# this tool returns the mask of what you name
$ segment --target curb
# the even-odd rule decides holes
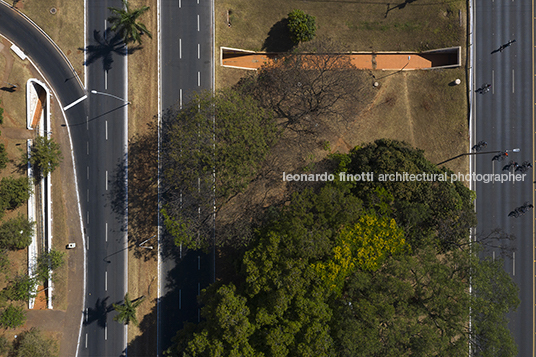
[[[20,15],[27,21],[36,29],[43,34],[44,37],[54,46],[56,50],[60,53],[64,60],[68,65],[81,87],[85,88],[80,79],[77,73],[72,65],[64,53],[56,43],[52,40],[50,36],[26,15],[20,11],[17,8],[7,4],[5,0],[0,0],[0,4],[13,9],[16,13]]]

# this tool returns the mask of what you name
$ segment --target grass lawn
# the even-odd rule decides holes
[[[243,195],[236,196],[219,214],[219,226],[223,227],[251,216],[246,212],[284,201],[290,192],[296,188],[283,184],[281,177],[282,172],[320,172],[324,169],[322,161],[330,152],[347,152],[356,146],[382,138],[402,140],[425,151],[425,155],[431,162],[436,163],[469,151],[469,137],[466,74],[465,67],[453,69],[423,70],[398,72],[392,71],[362,71],[362,86],[359,90],[359,109],[343,121],[326,121],[324,130],[308,138],[302,138],[292,133],[286,132],[267,160],[264,170]],[[222,46],[261,51],[274,44],[274,39],[281,39],[281,21],[292,9],[300,9],[317,18],[317,38],[330,38],[344,45],[344,49],[356,51],[416,51],[455,46],[462,46],[462,65],[465,61],[466,6],[463,1],[438,2],[433,0],[393,3],[389,5],[384,1],[370,0],[362,2],[350,1],[269,1],[224,0],[216,2],[216,50]],[[217,52],[216,85],[221,88],[235,84],[248,71],[221,67]],[[469,160],[465,157],[450,162],[446,165],[455,172],[467,173]],[[462,85],[452,86],[452,82],[459,77]],[[373,75],[379,83],[379,87],[373,87]],[[231,27],[227,22],[228,10]]]
[[[84,52],[79,49],[84,47],[84,0],[24,0],[17,3],[17,8],[36,23],[39,27],[45,31],[60,48],[67,57],[83,82],[84,80]],[[55,14],[51,13],[52,8],[56,9]]]
[[[374,51],[423,50],[462,45],[465,41],[465,2],[457,0],[444,2],[429,0],[388,4],[381,0],[370,0],[362,3],[354,1],[307,1],[259,0],[255,1],[239,0],[216,1],[216,47],[225,46],[253,50],[265,50],[266,39],[281,33],[279,23],[292,9],[301,9],[317,18],[317,37],[333,38],[350,50],[359,51]],[[427,157],[434,163],[468,151],[467,102],[466,97],[465,68],[424,71],[407,71],[389,76],[390,72],[379,71],[367,72],[380,79],[380,88],[373,88],[371,76],[364,80],[364,102],[367,109],[357,114],[353,121],[354,129],[334,128],[332,136],[320,139],[329,141],[333,150],[347,150],[356,145],[384,137],[402,140],[424,150]],[[217,61],[216,72],[216,83],[219,88],[235,84],[248,71],[221,67]],[[456,171],[465,172],[468,168],[466,158],[449,163],[449,167]],[[448,86],[456,78],[462,79],[462,86]],[[462,48],[462,64],[466,53]],[[227,24],[228,10],[231,26]]]
[[[132,104],[128,106],[129,112],[129,240],[130,245],[128,274],[129,280],[128,290],[132,299],[145,295],[145,301],[137,308],[138,326],[130,325],[128,331],[128,353],[134,356],[145,356],[154,355],[156,350],[156,310],[157,286],[157,262],[156,237],[145,245],[154,246],[153,250],[138,248],[139,244],[157,233],[157,185],[157,125],[158,107],[157,14],[156,2],[149,0],[129,0],[132,9],[147,5],[151,8],[139,19],[153,35],[153,39],[143,36],[143,48],[136,51],[128,57],[129,89],[128,95]]]
[[[345,1],[253,0],[216,0],[216,19],[217,45],[242,48],[252,50],[262,50],[264,42],[269,36],[277,36],[280,29],[277,24],[293,9],[300,9],[311,15],[316,17],[317,29],[317,36],[335,38],[355,51],[378,51],[421,50],[459,45],[463,42],[464,28],[460,26],[459,11],[465,12],[465,2],[460,0],[447,1],[425,0],[415,0],[406,4],[401,0],[388,4],[383,0],[369,0],[361,2],[351,0]],[[230,11],[231,28],[227,24],[227,11]]]

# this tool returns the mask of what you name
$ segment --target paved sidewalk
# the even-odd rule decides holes
[[[354,54],[347,54],[351,61],[358,69],[381,70],[399,70],[403,69],[408,70],[430,68],[449,64],[451,60],[451,55],[445,54],[419,54],[407,52],[409,53],[384,53],[376,54],[372,53]],[[222,65],[227,66],[246,69],[258,69],[265,63],[276,60],[281,55],[276,53],[233,53],[225,56],[222,60]]]

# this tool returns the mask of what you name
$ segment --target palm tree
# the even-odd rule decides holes
[[[136,309],[144,300],[145,296],[140,297],[134,301],[130,300],[128,292],[124,297],[124,304],[121,305],[113,304],[114,309],[119,313],[113,318],[114,320],[127,325],[131,322],[135,325],[139,325],[136,316]]]
[[[131,10],[129,6],[128,0],[122,0],[123,5],[123,9],[110,7],[108,8],[113,14],[107,19],[112,25],[111,30],[115,31],[120,34],[126,44],[132,42],[142,44],[141,36],[146,33],[152,40],[152,36],[144,24],[137,21],[140,16],[150,9],[147,5],[137,9]]]

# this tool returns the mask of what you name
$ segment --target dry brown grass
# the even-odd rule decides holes
[[[20,173],[17,168],[22,154],[26,149],[26,139],[34,137],[36,132],[26,130],[26,80],[32,78],[43,79],[27,60],[23,62],[9,50],[9,44],[4,40],[0,46],[0,80],[18,85],[15,91],[0,90],[1,105],[4,109],[4,124],[0,126],[2,133],[0,141],[6,145],[8,156],[11,161],[6,169],[0,171],[0,177],[26,175],[25,171]],[[70,356],[74,353],[73,336],[79,323],[79,316],[74,320],[64,321],[65,312],[71,307],[71,316],[73,311],[79,312],[82,308],[81,301],[83,275],[81,261],[82,249],[67,252],[65,259],[65,266],[56,271],[53,299],[54,310],[41,311],[33,310],[28,312],[28,319],[26,324],[12,333],[16,334],[35,326],[45,329],[45,334],[56,337],[62,348],[62,356]],[[69,240],[81,244],[79,220],[74,181],[69,141],[61,112],[53,97],[51,103],[51,122],[55,140],[59,142],[65,157],[64,161],[52,176],[53,183],[52,194],[53,225],[52,230],[54,248],[62,251]],[[0,290],[4,287],[8,279],[18,274],[25,274],[27,270],[27,249],[16,252],[8,252],[10,266],[0,284]],[[7,213],[3,220],[15,217],[19,213],[27,216],[27,204],[12,212]],[[65,341],[59,341],[62,336],[66,337]],[[73,306],[78,302],[81,306]],[[8,84],[0,87],[10,87]],[[68,212],[77,212],[69,215]],[[71,324],[73,321],[76,327]]]
[[[307,137],[286,133],[279,144],[274,148],[263,170],[244,194],[237,196],[219,215],[220,231],[230,230],[229,223],[251,218],[256,211],[262,213],[267,206],[283,201],[296,188],[282,182],[281,172],[316,172],[326,169],[322,160],[331,152],[347,152],[356,146],[382,138],[401,140],[425,151],[425,156],[435,163],[468,151],[467,94],[465,68],[419,71],[362,71],[363,85],[359,94],[361,108],[345,121],[326,120],[322,129],[313,136]],[[255,50],[263,50],[263,43],[271,34],[271,27],[283,18],[295,7],[317,17],[317,36],[330,37],[356,51],[372,51],[421,50],[464,44],[465,9],[462,1],[443,2],[423,1],[411,3],[402,8],[390,10],[386,18],[387,3],[374,0],[361,3],[350,1],[327,2],[323,1],[263,1],[227,0],[216,3],[216,47],[224,46]],[[216,62],[216,86],[220,88],[233,85],[248,72],[244,70],[223,68]],[[458,159],[447,164],[453,171],[467,173],[468,159]],[[230,8],[232,27],[227,27],[227,12]],[[449,84],[457,78],[462,79],[462,85],[454,86]],[[371,86],[375,80],[381,85],[377,88]],[[462,23],[461,27],[458,10],[461,10]],[[462,49],[462,64],[466,55]]]
[[[17,2],[17,8],[26,15],[48,34],[59,47],[67,57],[83,82],[84,80],[84,56],[83,51],[79,49],[84,47],[84,4],[83,0],[25,0]],[[57,12],[51,15],[50,8],[56,8]]]
[[[449,1],[421,0],[410,3],[398,9],[398,4],[404,4],[404,0],[394,1],[389,4],[384,0],[370,0],[361,2],[353,0],[331,1],[269,0],[216,0],[216,29],[219,45],[254,50],[261,50],[266,38],[274,33],[276,23],[286,17],[289,12],[295,9],[300,9],[311,15],[316,17],[317,36],[337,39],[357,51],[417,50],[460,45],[463,40],[463,28],[460,27],[459,10],[465,11],[465,2],[458,0]],[[227,24],[227,10],[231,10],[231,28]]]
[[[216,2],[215,14],[216,24],[216,55],[219,62],[219,47],[224,46],[259,51],[264,49],[266,39],[282,36],[280,22],[292,9],[300,9],[316,17],[317,37],[336,39],[350,50],[359,51],[414,51],[446,47],[464,45],[465,21],[465,3],[460,0],[441,2],[433,0],[421,0],[396,8],[405,1],[401,0],[389,4],[383,0],[373,0],[362,2],[351,0],[334,1],[266,0],[222,0]],[[234,74],[235,70],[216,66],[217,87],[220,88],[236,78]],[[231,10],[231,28],[227,24],[227,10]],[[462,27],[460,23],[460,9],[462,17]]]
[[[156,314],[157,280],[156,238],[146,244],[154,246],[153,250],[138,248],[138,244],[156,234],[157,223],[157,189],[156,185],[157,171],[156,153],[157,147],[157,133],[156,120],[158,113],[158,90],[157,29],[156,4],[149,0],[130,0],[131,8],[150,6],[150,10],[140,19],[154,36],[152,40],[145,36],[142,49],[137,51],[128,57],[129,85],[129,99],[132,103],[129,107],[129,241],[132,247],[129,251],[129,294],[133,298],[146,295],[145,302],[139,306],[137,313],[140,326],[129,326],[128,332],[129,354],[136,356],[145,356],[154,355],[156,350]]]

